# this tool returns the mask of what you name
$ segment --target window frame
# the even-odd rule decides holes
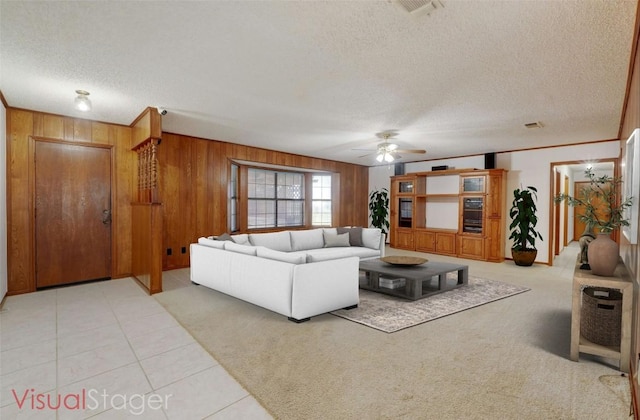
[[[333,201],[334,203],[333,190],[334,181],[333,174],[329,173],[321,172],[310,173],[309,180],[311,185],[310,192],[311,190],[310,205],[310,218],[311,226],[316,227],[331,227],[333,224],[334,216]],[[331,209],[329,213],[330,217],[330,220],[328,224],[313,224],[313,205],[317,202],[323,203],[329,201]],[[329,177],[329,198],[314,198],[313,193],[313,181],[314,177]]]
[[[236,216],[238,229],[233,233],[252,233],[286,230],[306,229],[316,227],[330,227],[326,225],[313,225],[312,204],[313,206],[312,188],[313,176],[319,175],[322,176],[326,175],[331,177],[331,218],[332,227],[337,218],[336,197],[337,178],[339,174],[327,171],[315,171],[304,168],[287,167],[275,165],[263,166],[258,163],[253,163],[241,162],[229,159],[229,179],[227,189],[227,209],[230,209],[230,202],[233,198],[230,193],[232,165],[238,166],[238,184],[237,211]],[[301,225],[281,226],[261,227],[255,227],[249,228],[249,190],[248,185],[249,173],[249,169],[254,169],[267,171],[299,174],[303,176],[303,219]],[[230,228],[232,225],[232,221],[228,219],[227,223]],[[228,218],[233,217],[228,211]],[[280,199],[285,201],[288,199]]]

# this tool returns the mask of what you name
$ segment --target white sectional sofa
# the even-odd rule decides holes
[[[358,267],[360,259],[370,259],[384,256],[385,237],[379,229],[371,228],[353,229],[346,233],[339,233],[335,227],[305,230],[296,230],[267,233],[232,235],[216,238],[200,238],[197,243],[190,246],[191,269],[190,276],[193,283],[205,286],[284,315],[293,322],[303,322],[316,315],[343,308],[355,308],[358,304]]]

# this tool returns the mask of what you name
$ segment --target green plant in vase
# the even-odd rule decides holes
[[[523,266],[531,266],[535,260],[537,253],[535,242],[536,238],[543,240],[542,236],[535,228],[538,223],[536,202],[537,198],[537,189],[531,185],[525,188],[513,190],[514,197],[509,214],[512,221],[509,227],[511,231],[509,239],[513,240],[513,244],[511,250],[513,259],[516,265]]]
[[[388,214],[389,216],[389,202],[388,191],[385,187],[381,189],[371,192],[369,196],[369,207],[372,226],[381,229],[382,233],[386,235],[389,227]]]
[[[610,233],[624,226],[629,226],[629,221],[624,218],[625,213],[625,209],[631,207],[633,200],[631,196],[618,205],[619,191],[623,181],[621,177],[612,177],[608,175],[596,176],[591,168],[585,170],[585,175],[589,181],[589,186],[580,189],[579,194],[575,197],[565,194],[560,194],[554,197],[554,202],[559,203],[565,200],[569,206],[580,206],[584,207],[584,213],[579,216],[579,219],[587,225],[595,227],[602,233]]]

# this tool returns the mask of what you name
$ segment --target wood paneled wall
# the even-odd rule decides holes
[[[131,202],[134,196],[135,164],[135,153],[131,151],[131,128],[123,126],[12,108],[7,108],[7,191],[8,253],[8,294],[16,294],[35,291],[34,255],[33,202],[30,174],[29,149],[30,137],[40,137],[77,142],[84,142],[113,145],[115,161],[115,203],[112,203],[112,220],[113,228],[112,245],[112,278],[129,276],[131,272]]]
[[[163,204],[164,214],[164,234],[163,269],[189,266],[189,244],[196,241],[198,237],[220,234],[227,231],[228,171],[231,159],[333,172],[339,174],[340,186],[338,201],[339,213],[334,225],[355,225],[366,226],[368,222],[368,167],[302,156],[235,144],[167,133],[163,133],[158,155],[160,170],[160,200]],[[166,252],[171,248],[171,256]]]

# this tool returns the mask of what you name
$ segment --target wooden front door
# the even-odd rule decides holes
[[[37,288],[111,277],[111,149],[107,148],[46,141],[35,141],[35,208],[36,284]]]
[[[582,235],[585,231],[586,226],[585,223],[580,220],[580,215],[584,214],[585,210],[583,206],[574,206],[574,230],[573,239],[577,241]],[[597,217],[605,221],[607,218],[603,211],[602,206],[603,205],[601,201],[594,198],[592,199],[592,203],[596,209]],[[581,189],[590,187],[590,182],[574,182],[574,190],[577,197],[582,197]],[[599,227],[594,227],[594,233],[599,233]]]

